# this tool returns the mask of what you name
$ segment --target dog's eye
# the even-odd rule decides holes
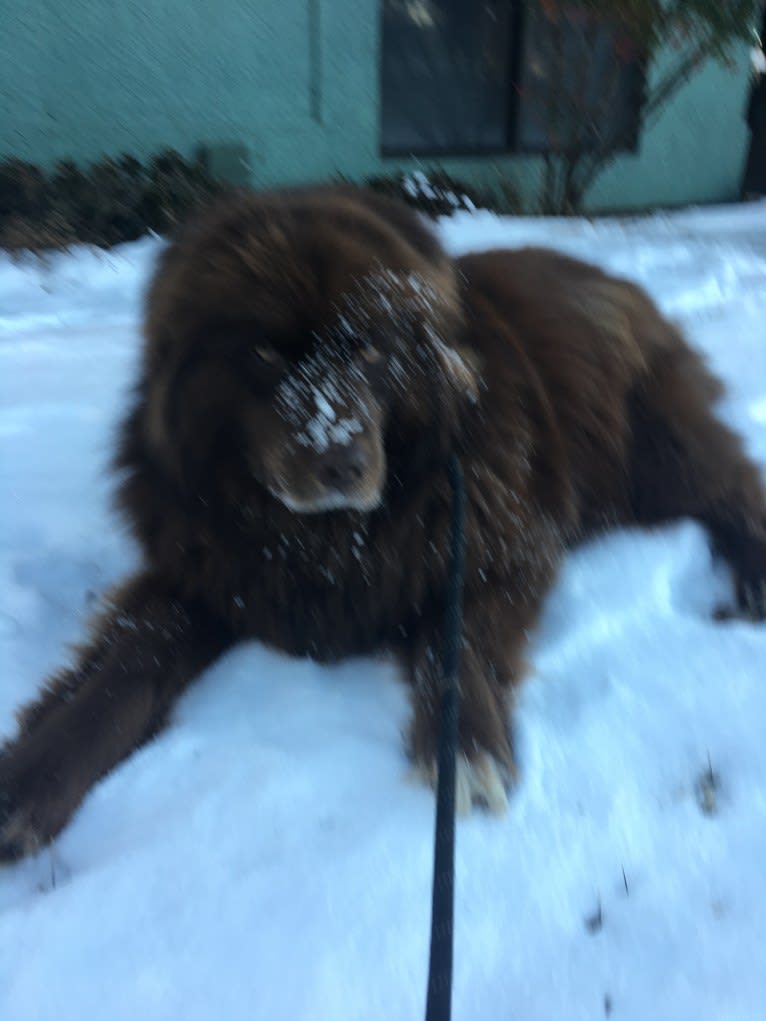
[[[278,353],[276,349],[267,345],[258,345],[253,348],[253,353],[258,361],[269,366],[278,367],[284,364],[284,358]]]
[[[365,344],[359,348],[359,356],[367,365],[377,365],[383,360],[384,354],[379,348],[372,344]]]
[[[383,352],[377,347],[375,347],[371,344],[367,344],[360,352],[364,360],[371,366],[373,366],[383,359]]]

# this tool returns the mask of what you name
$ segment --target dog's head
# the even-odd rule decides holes
[[[205,477],[225,475],[239,478],[237,500],[246,478],[254,481],[293,512],[310,513],[340,509],[373,510],[383,498],[393,437],[400,448],[424,430],[442,442],[464,401],[476,395],[477,377],[472,355],[454,345],[458,312],[452,266],[414,214],[355,192],[329,190],[266,199],[246,195],[230,203],[169,250],[152,288],[149,302],[146,431],[153,448],[189,485],[205,489]],[[380,213],[393,208],[394,222]]]

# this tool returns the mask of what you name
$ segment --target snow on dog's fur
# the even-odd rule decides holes
[[[738,440],[710,411],[720,386],[641,289],[574,260],[543,250],[497,251],[450,261],[418,216],[395,202],[343,187],[228,197],[190,227],[165,252],[148,295],[144,365],[117,449],[118,503],[144,550],[144,568],[112,595],[73,667],[54,677],[20,717],[19,735],[0,752],[0,859],[27,853],[59,832],[95,780],[159,730],[182,689],[232,643],[247,637],[324,662],[385,649],[398,657],[411,684],[414,711],[406,746],[418,775],[435,780],[440,643],[446,584],[450,493],[444,466],[453,452],[463,461],[467,495],[465,609],[461,677],[459,808],[478,802],[502,811],[515,770],[510,733],[510,694],[521,678],[526,640],[566,546],[604,526],[692,515],[708,526],[717,549],[732,563],[741,603],[763,616],[766,569],[766,500],[760,478]]]

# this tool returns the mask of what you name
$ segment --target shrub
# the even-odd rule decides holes
[[[148,232],[166,233],[198,207],[224,188],[207,173],[201,162],[186,160],[176,152],[168,150],[151,159],[147,165],[127,154],[116,159],[104,158],[83,169],[70,161],[60,162],[48,175],[32,164],[16,159],[0,160],[0,245],[10,250],[64,248],[75,243],[87,243],[105,247],[135,239]]]

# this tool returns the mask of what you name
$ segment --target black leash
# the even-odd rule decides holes
[[[452,490],[451,539],[443,654],[443,673],[438,761],[438,775],[430,954],[426,1021],[449,1021],[451,1013],[453,946],[456,752],[458,737],[459,686],[458,675],[462,629],[465,535],[465,494],[462,467],[456,455],[452,455],[448,464],[448,476]]]

